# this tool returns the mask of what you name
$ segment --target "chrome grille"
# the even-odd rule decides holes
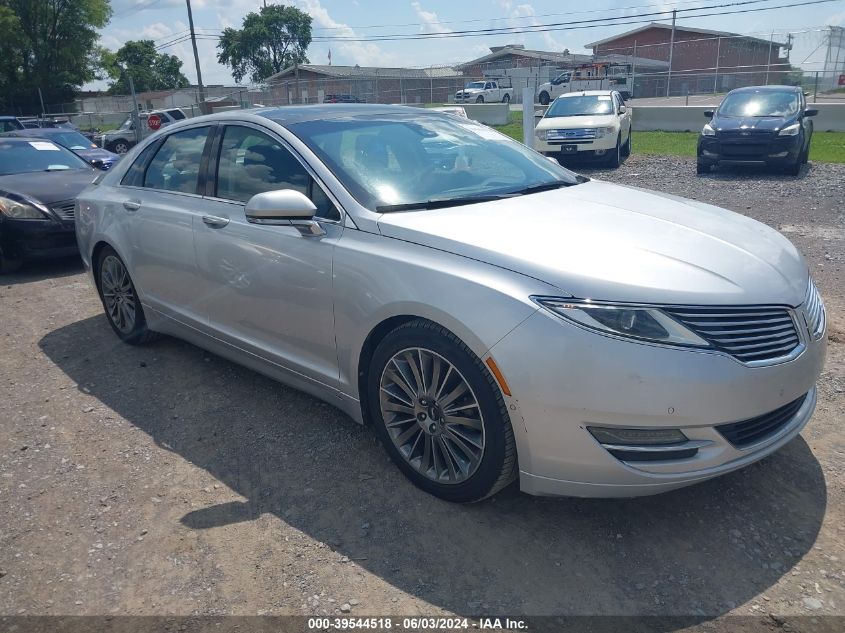
[[[62,219],[65,220],[73,220],[75,216],[75,202],[72,200],[57,203],[51,207],[52,211]]]
[[[665,308],[664,311],[685,325],[714,346],[728,353],[743,362],[766,361],[788,356],[800,343],[794,320],[787,309],[778,307],[729,306],[731,307],[703,307]]]
[[[547,140],[552,141],[563,141],[585,139],[595,139],[598,131],[594,128],[578,128],[576,129],[549,129],[547,133]]]
[[[808,288],[804,303],[804,308],[806,324],[809,332],[813,339],[817,339],[822,336],[825,328],[825,322],[826,318],[824,304],[816,286],[811,278]]]

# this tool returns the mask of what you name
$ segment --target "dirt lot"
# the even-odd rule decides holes
[[[635,156],[616,172],[582,170],[595,176],[698,198],[751,215],[785,232],[805,253],[828,305],[830,346],[816,414],[802,436],[770,458],[724,478],[661,496],[624,501],[532,498],[511,487],[490,501],[468,506],[448,505],[411,487],[370,435],[331,407],[177,340],[166,339],[144,349],[119,344],[76,261],[41,265],[0,280],[0,421],[0,614],[334,614],[347,605],[352,614],[615,614],[694,615],[704,630],[724,614],[754,615],[745,621],[773,627],[791,623],[799,631],[814,621],[796,616],[845,614],[845,221],[845,166],[813,165],[798,179],[769,176],[753,170],[696,177],[690,160]]]

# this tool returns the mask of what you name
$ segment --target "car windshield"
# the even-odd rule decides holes
[[[546,118],[555,117],[584,116],[613,114],[613,102],[610,95],[584,95],[582,96],[567,96],[556,99],[549,108],[545,116]]]
[[[132,128],[133,124],[132,118],[128,117],[121,125],[119,129],[123,130],[130,129]]]
[[[482,82],[473,82],[466,85],[466,88],[474,88],[483,89],[486,83]]]
[[[761,92],[740,92],[729,94],[719,107],[718,112],[720,116],[735,117],[784,117],[796,114],[799,107],[799,96],[797,92],[759,91]]]
[[[415,205],[448,206],[497,197],[530,193],[529,189],[552,188],[576,184],[585,180],[519,143],[480,123],[442,114],[399,114],[355,116],[290,124],[288,128],[313,150],[359,202],[370,210],[387,211]]]
[[[58,171],[76,169],[89,169],[88,164],[68,150],[50,141],[41,139],[37,140],[12,142],[0,140],[0,176],[15,174],[49,171]]]
[[[49,139],[62,146],[72,150],[82,150],[96,147],[92,142],[80,133],[78,132],[67,130],[69,131],[50,134]]]

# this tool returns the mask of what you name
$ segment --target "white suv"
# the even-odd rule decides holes
[[[559,96],[549,107],[535,129],[535,149],[547,155],[562,156],[593,156],[607,161],[609,165],[616,167],[620,164],[622,156],[630,155],[631,148],[631,113],[624,104],[621,94],[617,91],[599,90],[569,93]]]

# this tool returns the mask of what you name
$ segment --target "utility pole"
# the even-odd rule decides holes
[[[200,112],[205,101],[205,91],[202,78],[200,64],[197,47],[193,20],[192,15],[191,2],[190,0],[186,0],[189,23],[190,34],[195,62],[200,104]]]
[[[668,74],[666,90],[666,97],[669,97],[670,93],[671,78],[672,72],[673,53],[675,36],[676,20],[676,16],[677,10],[672,10],[672,24],[670,40],[670,47],[668,65]]]
[[[125,71],[128,79],[132,101],[132,120],[136,138],[136,143],[140,143],[143,138],[142,131],[140,125],[140,120],[136,95],[132,76],[127,69]]]

